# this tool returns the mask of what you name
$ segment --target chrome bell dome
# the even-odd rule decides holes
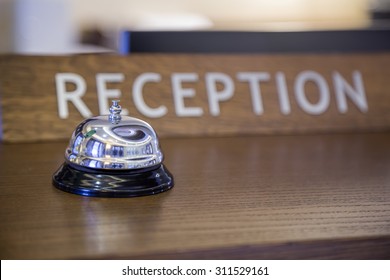
[[[163,155],[159,146],[159,142],[156,134],[152,127],[147,123],[141,120],[126,116],[120,117],[121,108],[115,99],[111,108],[111,113],[108,117],[102,116],[91,118],[86,120],[77,126],[72,136],[68,147],[65,152],[65,157],[68,162],[80,166],[98,169],[113,170],[130,170],[155,166],[159,164],[163,161]]]
[[[151,194],[167,190],[173,186],[173,177],[162,164],[163,154],[160,148],[157,134],[149,124],[136,118],[120,115],[121,107],[118,100],[114,100],[108,116],[98,116],[85,120],[77,126],[73,133],[68,146],[65,151],[65,163],[53,176],[53,184],[63,190],[83,195],[102,196],[135,196]]]

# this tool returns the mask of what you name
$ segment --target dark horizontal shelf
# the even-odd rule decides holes
[[[362,52],[385,51],[390,50],[390,29],[387,28],[383,29],[376,29],[348,30],[314,31],[274,32],[250,32],[228,31],[125,31],[122,33],[120,50],[122,54],[137,53],[278,53],[285,52],[289,53],[332,52]]]

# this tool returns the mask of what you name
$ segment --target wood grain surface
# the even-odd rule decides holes
[[[162,140],[166,166],[175,176],[175,188],[159,195],[135,198],[98,198],[84,197],[63,192],[51,186],[51,175],[63,161],[65,142],[25,144],[0,144],[0,221],[0,259],[75,259],[140,258],[145,259],[162,258],[205,259],[209,258],[226,259],[242,258],[263,259],[315,259],[319,258],[340,259],[390,259],[390,133],[352,134],[199,138],[175,138]]]
[[[341,131],[388,131],[390,127],[390,53],[366,53],[364,54],[325,54],[235,55],[196,55],[136,54],[128,56],[106,55],[87,55],[54,57],[46,56],[0,56],[0,87],[3,116],[3,140],[13,142],[61,139],[68,139],[74,128],[84,118],[72,103],[68,101],[69,115],[66,119],[59,119],[58,101],[55,76],[59,73],[72,73],[85,80],[86,90],[82,99],[93,115],[100,115],[98,98],[97,73],[112,73],[122,75],[124,79],[119,82],[106,82],[105,87],[109,90],[120,91],[122,107],[128,109],[132,116],[143,119],[152,124],[162,137],[169,136],[235,135],[244,133],[254,135],[263,134]],[[329,103],[325,111],[318,115],[311,114],[304,111],[297,101],[295,88],[297,77],[305,71],[314,72],[321,76],[328,89]],[[351,88],[356,88],[351,75],[356,71],[361,74],[368,110],[364,112],[347,96],[347,112],[341,112],[338,108],[333,77],[334,73],[339,73]],[[218,72],[228,76],[234,85],[234,95],[220,102],[220,114],[215,116],[210,113],[210,102],[205,78],[206,74]],[[203,115],[198,117],[178,117],[175,107],[172,79],[172,73],[193,73],[197,77],[196,81],[180,83],[183,89],[192,91],[192,96],[183,98],[184,106],[203,109]],[[167,114],[159,118],[153,118],[143,115],[135,105],[133,88],[134,82],[140,75],[149,72],[157,73],[161,77],[161,81],[147,83],[143,89],[144,102],[153,109],[165,105]],[[253,107],[254,102],[248,82],[240,81],[237,77],[239,72],[260,72],[269,74],[269,79],[260,83],[261,96],[264,112],[260,115],[255,115]],[[291,109],[290,114],[282,114],[278,95],[281,90],[277,85],[277,73],[283,73],[286,81],[285,88]],[[319,88],[310,80],[304,89],[308,103],[315,104],[319,103]],[[70,83],[66,85],[68,92],[74,90],[74,86]],[[217,83],[217,90],[221,91],[225,88],[221,83]]]

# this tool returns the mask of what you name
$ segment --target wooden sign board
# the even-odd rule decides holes
[[[86,118],[95,115],[107,114],[111,99],[119,99],[129,115],[142,119],[150,123],[161,137],[167,136],[261,134],[340,131],[369,131],[390,130],[390,53],[361,54],[233,55],[139,54],[127,56],[106,55],[50,56],[0,56],[0,86],[2,113],[3,140],[11,142],[68,139],[77,124]]]

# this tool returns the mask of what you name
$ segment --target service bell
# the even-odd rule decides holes
[[[114,100],[108,116],[99,116],[87,119],[78,125],[73,133],[65,153],[65,163],[53,174],[53,185],[64,191],[86,196],[115,197],[130,197],[156,194],[168,190],[173,187],[173,177],[163,164],[163,154],[160,148],[158,138],[153,128],[147,123],[139,119],[120,115],[121,107],[118,100]]]

